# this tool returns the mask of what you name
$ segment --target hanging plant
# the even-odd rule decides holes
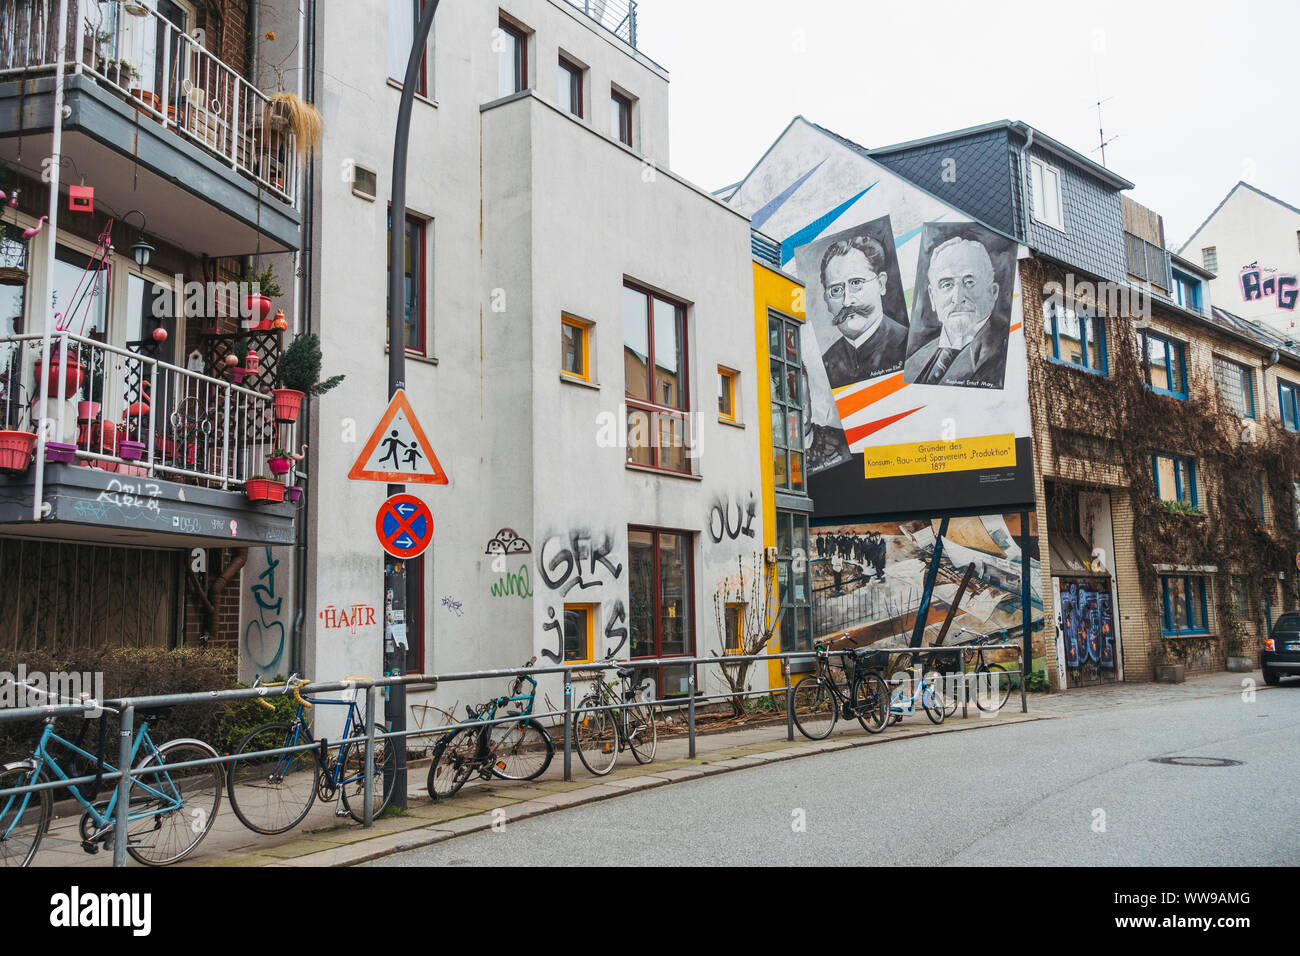
[[[322,139],[323,129],[322,117],[315,107],[291,92],[276,92],[269,98],[264,111],[265,123],[271,129],[290,132],[294,136],[297,153],[304,156],[311,150],[319,147]]]
[[[302,402],[308,394],[319,395],[335,387],[345,378],[339,374],[321,382],[322,353],[316,333],[307,333],[297,337],[281,355],[278,373],[278,386],[273,392],[276,420],[282,422],[293,422],[297,419]]]

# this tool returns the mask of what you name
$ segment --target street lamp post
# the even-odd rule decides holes
[[[408,156],[411,113],[422,61],[439,0],[426,0],[416,28],[400,98],[393,153],[393,168],[389,234],[389,345],[388,394],[390,399],[405,386],[405,316],[406,308],[404,272],[407,160]],[[385,554],[384,597],[384,651],[385,675],[400,675],[405,669],[405,649],[395,642],[392,621],[405,621],[406,581],[404,562]],[[403,809],[407,806],[406,737],[391,738],[388,745],[395,748],[391,805]],[[391,732],[406,731],[405,686],[398,684],[391,687],[385,706],[385,718]],[[405,485],[388,485],[388,496],[405,492]],[[408,640],[420,640],[422,635],[409,633]]]

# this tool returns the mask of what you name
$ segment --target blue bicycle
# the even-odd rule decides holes
[[[178,739],[156,746],[149,735],[149,724],[162,718],[170,707],[141,711],[131,750],[133,772],[128,793],[127,852],[141,864],[159,866],[178,862],[194,850],[208,833],[219,810],[225,776],[220,763],[171,770],[172,765],[219,757],[210,745],[195,739]],[[98,776],[85,795],[79,785],[68,785],[65,791],[85,810],[79,825],[82,849],[92,854],[112,844],[118,795],[116,784],[107,800],[98,801],[99,777],[118,771],[103,759],[105,717],[101,716],[100,753],[93,754],[54,732],[54,717],[46,718],[44,730],[30,759],[7,763],[0,770],[0,791],[57,779],[68,780],[84,774],[80,768],[87,766]],[[29,866],[54,816],[53,791],[47,789],[0,796],[0,866]],[[74,772],[65,772],[55,751],[63,751]],[[38,693],[46,693],[38,688],[18,684]],[[136,777],[138,771],[152,771]]]
[[[916,704],[919,697],[924,711],[933,723],[937,725],[943,723],[947,712],[947,703],[942,688],[942,678],[935,672],[918,678],[910,677],[899,684],[910,684],[910,693],[905,687],[901,686],[891,694],[890,706],[891,724],[901,721],[902,717],[916,713]]]

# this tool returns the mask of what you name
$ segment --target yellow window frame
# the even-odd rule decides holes
[[[724,610],[723,655],[742,655],[744,651],[744,633],[745,613],[747,606],[747,602],[726,602]],[[737,646],[733,647],[728,646],[727,626],[734,618]]]
[[[590,336],[591,323],[566,314],[562,314],[562,332],[565,325],[576,330],[579,338],[582,369],[582,374],[577,374],[564,367],[564,355],[562,347],[561,362],[561,373],[568,378],[591,383]]]
[[[738,372],[725,366],[719,365],[717,369],[719,377],[726,381],[728,404],[731,410],[730,414],[726,414],[720,411],[718,416],[720,420],[734,423],[738,422],[736,398],[736,379]]]
[[[595,618],[597,605],[593,604],[564,604],[565,616],[570,610],[586,612],[585,655],[571,660],[567,658],[562,663],[592,663],[594,659],[594,649]]]

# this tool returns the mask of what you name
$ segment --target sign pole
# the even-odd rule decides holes
[[[414,37],[400,98],[393,153],[393,170],[389,233],[390,247],[388,275],[389,289],[389,343],[388,398],[405,388],[406,301],[403,263],[405,259],[406,180],[411,116],[415,91],[423,57],[439,0],[426,0]],[[385,555],[384,595],[385,599],[384,654],[385,676],[397,676],[404,672],[406,663],[405,649],[393,639],[392,622],[400,611],[404,622],[406,603],[406,579],[404,561]],[[391,805],[399,809],[407,808],[406,737],[390,738],[389,746],[395,747],[394,772],[391,788]],[[397,684],[388,688],[385,704],[385,719],[390,731],[404,733],[406,729],[405,685]],[[404,493],[404,485],[389,484],[389,496]],[[415,634],[408,639],[420,640],[423,635]]]

